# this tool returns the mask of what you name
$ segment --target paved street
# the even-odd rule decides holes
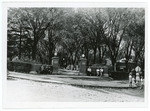
[[[10,102],[62,102],[60,101],[65,102],[129,102],[127,101],[134,102],[140,102],[144,101],[144,95],[142,90],[136,89],[119,89],[99,88],[94,88],[78,87],[69,85],[52,83],[37,82],[29,80],[25,80],[16,78],[9,78],[7,86],[7,100]]]
[[[124,88],[128,89],[129,87],[128,80],[112,80],[111,78],[107,77],[100,77],[102,78],[95,76],[81,76],[70,74],[72,75],[61,74],[63,75],[52,75],[36,74],[19,73],[17,72],[10,72],[10,75],[8,76],[12,77],[19,78],[27,80],[38,81],[49,83],[65,84],[70,85],[79,86],[90,87],[107,88]]]

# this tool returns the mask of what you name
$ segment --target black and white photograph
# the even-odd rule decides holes
[[[29,5],[19,5],[9,5],[5,7],[5,13],[6,23],[2,23],[5,25],[5,40],[6,46],[4,50],[6,50],[6,55],[5,59],[6,63],[6,72],[3,76],[5,87],[3,91],[5,107],[8,108],[32,107],[32,104],[25,106],[20,104],[32,103],[30,102],[37,103],[47,102],[62,103],[68,102],[78,103],[82,102],[86,103],[95,102],[100,104],[115,103],[128,104],[132,103],[139,104],[143,104],[147,101],[146,88],[146,76],[145,65],[146,59],[145,55],[146,31],[146,9],[145,4],[137,7],[129,5],[129,8],[126,4],[122,7],[117,5],[95,6],[83,5],[76,7],[76,5],[65,6],[41,5],[27,6]],[[39,108],[40,106],[33,105],[34,108]],[[46,107],[42,106],[40,107],[44,108]]]

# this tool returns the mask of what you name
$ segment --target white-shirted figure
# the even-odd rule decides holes
[[[135,77],[132,77],[132,87],[136,87]]]
[[[89,66],[88,71],[91,72],[91,68]]]
[[[103,75],[103,68],[100,68],[100,77],[104,76]]]
[[[129,76],[129,87],[132,87],[132,73],[130,71]]]
[[[89,66],[87,70],[89,74],[91,77],[91,68]]]
[[[144,87],[144,79],[142,75],[140,82],[141,82],[140,89],[143,89]]]
[[[138,71],[136,74],[136,82],[137,86],[140,86],[140,75]]]
[[[141,69],[138,65],[135,69],[136,73],[136,85],[139,86],[140,86],[140,75]]]
[[[138,65],[135,69],[136,72],[141,72],[141,69]]]
[[[99,76],[100,70],[98,69],[96,69],[97,76]]]
[[[42,65],[41,68],[41,73],[44,69],[44,65]]]

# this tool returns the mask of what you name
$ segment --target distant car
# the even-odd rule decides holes
[[[42,64],[40,73],[43,74],[52,74],[53,69],[51,65],[43,65]]]

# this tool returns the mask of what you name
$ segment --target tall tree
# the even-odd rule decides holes
[[[114,8],[112,9],[106,9],[106,13],[108,17],[106,18],[108,18],[106,23],[104,27],[106,36],[105,41],[107,45],[109,48],[110,53],[111,57],[110,56],[112,63],[114,72],[115,70],[116,72],[116,63],[120,47],[120,45],[122,41],[124,34],[125,31],[130,22],[130,20],[131,14],[130,14],[128,9],[123,9],[119,8],[115,9]]]
[[[38,41],[41,39],[39,38],[44,38],[45,36],[45,31],[48,27],[49,25],[48,18],[47,14],[48,15],[47,9],[43,8],[23,8],[21,9],[25,14],[23,15],[24,19],[24,20],[26,24],[26,28],[28,31],[30,36],[33,40],[32,49],[32,59],[35,60],[36,58],[37,51],[37,47]]]
[[[81,23],[80,28],[80,29],[84,37],[85,35],[88,41],[87,43],[92,47],[94,53],[93,54],[94,56],[93,63],[96,63],[97,59],[96,61],[97,50],[99,50],[99,63],[102,63],[103,58],[105,54],[105,50],[106,48],[101,46],[105,45],[104,44],[104,39],[103,39],[105,35],[103,27],[104,23],[105,23],[103,15],[103,11],[102,9],[98,9],[94,8],[95,9],[89,9],[91,10],[86,9],[82,10],[84,9],[81,10],[83,14],[82,16],[84,16],[84,22],[83,27]],[[104,50],[101,49],[103,48]]]
[[[64,26],[65,12],[65,11],[60,8],[50,8],[48,9],[49,13],[48,16],[49,26],[47,30],[48,34],[47,32],[48,42],[48,48],[49,60],[49,64],[51,64],[51,60],[54,54],[56,47],[61,40],[61,34],[64,27],[63,24]]]
[[[68,53],[69,63],[73,65],[74,67],[77,63],[77,61],[78,61],[81,54],[79,54],[81,48],[83,43],[83,36],[82,36],[79,28],[78,23],[80,23],[80,19],[81,19],[78,15],[74,14],[72,16],[68,16],[66,19],[66,23],[63,37],[63,41],[62,43],[64,48],[64,50],[65,48]]]
[[[27,32],[24,26],[25,25],[23,15],[25,14],[20,10],[22,9],[14,8],[10,8],[8,11],[8,40],[10,41],[14,41],[16,44],[18,48],[18,51],[19,59],[21,59],[21,55],[23,47],[23,42],[27,41]]]
[[[131,51],[133,56],[133,52],[135,56],[134,61],[137,66],[138,60],[139,62],[141,58],[141,61],[143,61],[144,55],[144,46],[145,30],[145,24],[144,26],[145,22],[144,11],[143,9],[134,9],[132,10],[131,11],[132,17],[131,22],[127,28],[126,33],[125,31],[126,35],[124,38],[126,44],[125,45],[124,49],[126,61],[125,60],[126,66],[127,71],[129,71],[128,64],[129,60],[131,57]]]

